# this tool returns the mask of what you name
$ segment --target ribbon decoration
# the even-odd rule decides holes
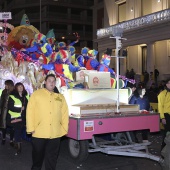
[[[125,81],[129,81],[127,82],[134,84],[137,82],[133,79],[126,78],[126,76],[119,75],[119,79],[120,78]]]
[[[14,48],[12,48],[11,51],[14,56],[15,60],[18,61],[19,65],[20,63],[20,61],[24,61],[25,60],[26,61],[36,63],[34,64],[39,65],[39,62],[37,61],[32,60],[32,58],[28,55],[19,50],[18,50]]]
[[[58,77],[63,78],[65,81],[70,82],[74,82],[72,80],[64,76],[64,74],[61,74],[55,71],[55,73]]]
[[[133,79],[130,79],[125,76],[119,75],[119,79],[120,78],[126,82],[127,85],[127,81],[132,84],[135,84],[137,82]],[[114,72],[113,75],[116,76],[118,75]]]
[[[29,62],[31,62],[39,66],[41,64],[37,61],[32,60],[32,58],[26,54],[21,51],[17,50],[14,48],[12,48],[11,51],[14,55],[15,53],[15,60],[18,61],[18,65],[19,64],[23,61],[25,60]],[[73,82],[73,81],[66,77],[64,75],[57,72],[54,73],[59,77],[63,78],[66,82]]]

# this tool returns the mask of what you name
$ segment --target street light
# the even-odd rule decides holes
[[[122,39],[123,32],[123,28],[119,27],[116,27],[112,29],[112,35],[114,36],[109,38],[115,38],[116,40],[116,54],[115,52],[116,56],[115,54],[116,60],[116,73],[117,73],[116,77],[116,81],[117,83],[116,82],[117,90],[117,111],[115,112],[119,113],[120,112],[120,108],[119,103],[120,105],[119,100],[119,52],[122,47],[122,45],[121,41],[123,38]]]

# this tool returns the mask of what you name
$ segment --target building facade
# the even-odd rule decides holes
[[[136,73],[140,75],[145,71],[149,73],[154,71],[154,69],[158,69],[160,74],[158,79],[159,81],[164,80],[170,77],[170,68],[169,70],[170,61],[170,0],[105,0],[94,0],[93,18],[94,17],[93,23],[93,27],[97,32],[94,31],[93,38],[94,39],[96,48],[98,48],[100,55],[108,48],[113,48],[113,56],[116,47],[115,40],[110,38],[110,37],[116,29],[123,28],[123,38],[127,38],[127,40],[122,40],[123,45],[122,49],[126,49],[127,53],[127,58],[120,58],[120,74],[124,75],[127,69],[131,69],[133,68]],[[116,60],[113,58],[111,62],[111,67],[116,69]]]
[[[12,18],[9,22],[15,26],[20,25],[21,17],[22,19],[23,14],[27,14],[30,21],[31,25],[35,26],[38,29],[45,35],[50,29],[54,29],[57,42],[64,41],[68,44],[75,40],[74,32],[78,33],[80,37],[80,41],[76,44],[76,48],[80,49],[85,46],[92,48],[92,10],[91,6],[93,6],[93,0],[1,0],[0,5],[0,12],[12,12]]]

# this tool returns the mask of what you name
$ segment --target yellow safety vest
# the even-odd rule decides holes
[[[26,96],[27,100],[29,100],[29,96],[30,97],[28,93]]]
[[[0,89],[0,97],[1,97],[3,89]]]
[[[17,98],[12,95],[9,96],[14,100],[14,107],[22,108],[22,102]],[[11,118],[16,118],[21,117],[21,112],[17,113],[19,112],[14,112],[10,110],[8,112],[11,116]]]

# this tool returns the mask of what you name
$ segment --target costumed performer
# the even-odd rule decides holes
[[[59,76],[61,79],[61,86],[66,86],[66,85],[70,88],[72,88],[74,86],[73,83],[71,83],[73,80],[72,72],[76,72],[82,69],[86,69],[85,68],[77,67],[73,66],[69,60],[70,55],[68,51],[64,50],[60,50],[59,53],[56,54],[59,55],[55,57],[58,59],[59,58],[61,59],[57,61],[59,62],[55,62],[46,64],[42,64],[41,68],[47,70],[54,70],[57,76]]]
[[[104,53],[103,55],[97,70],[100,72],[110,72],[111,76],[111,87],[114,88],[116,87],[115,73],[114,70],[109,67],[111,58],[112,49],[107,48],[105,55]]]
[[[20,26],[15,27],[9,34],[7,40],[7,44],[9,51],[12,48],[14,48],[18,50],[23,49],[21,48],[26,48],[30,47],[30,45],[32,41],[33,40],[36,33],[40,33],[39,32],[33,25],[30,25],[30,22],[26,14],[24,14],[20,23]]]
[[[26,53],[30,55],[33,60],[38,60],[39,57],[42,56],[44,60],[44,63],[48,63],[49,59],[50,60],[49,58],[52,53],[52,50],[51,45],[46,42],[46,36],[40,33],[39,33],[35,35],[35,41],[34,46],[30,47],[31,48],[21,49],[21,51],[26,51]]]
[[[52,28],[51,31],[50,29],[46,35],[46,39],[47,43],[51,45],[52,50],[55,51],[56,47],[55,49],[55,36],[54,31]]]
[[[98,67],[100,63],[97,61],[96,57],[98,53],[98,50],[97,52],[94,48],[93,50],[89,50],[88,52],[89,60],[88,58],[87,62],[85,66],[87,70],[97,70]]]
[[[88,59],[89,59],[88,53],[89,49],[90,48],[85,47],[81,49],[81,55],[76,56],[76,55],[72,57],[72,61],[73,60],[75,61],[73,62],[75,66],[85,67],[86,64]]]

